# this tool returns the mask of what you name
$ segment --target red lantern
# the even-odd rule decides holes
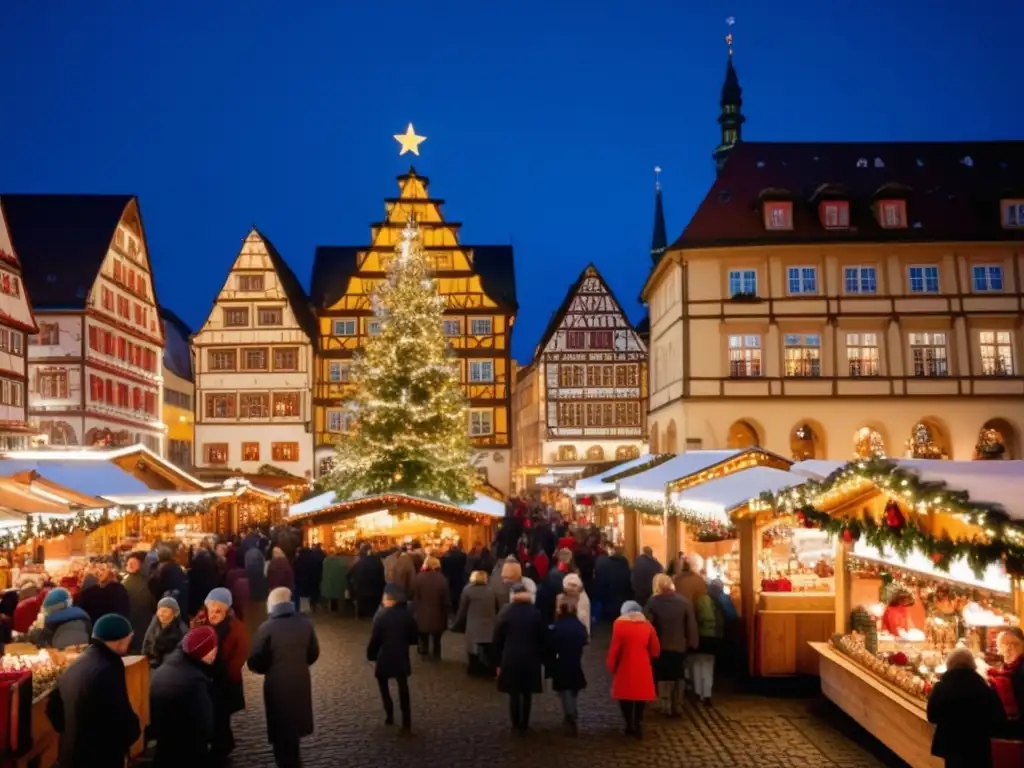
[[[851,544],[854,540],[853,535],[850,529],[844,529],[842,536],[843,541]]]
[[[592,498],[589,496],[581,497],[579,503],[584,506],[591,506],[593,502]]]

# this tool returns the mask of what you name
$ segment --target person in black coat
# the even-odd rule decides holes
[[[77,604],[89,617],[94,626],[103,615],[115,614],[127,617],[131,617],[131,601],[127,589],[117,580],[116,573],[112,564],[105,561],[97,563],[95,572],[97,583],[81,591]]]
[[[394,705],[389,692],[389,679],[395,679],[398,687],[403,731],[411,731],[411,708],[408,684],[408,677],[412,674],[409,647],[419,643],[417,623],[407,605],[405,593],[399,588],[390,584],[384,591],[383,606],[374,618],[371,635],[367,649],[367,659],[375,662],[375,673],[386,716],[385,724],[394,724]]]
[[[140,721],[132,707],[127,690],[125,668],[122,657],[128,651],[132,634],[131,624],[126,617],[109,613],[94,625],[90,647],[58,678],[57,686],[47,699],[46,714],[59,736],[58,764],[63,768],[123,768],[128,751],[141,735]]]
[[[178,604],[180,612],[183,617],[189,616],[189,599],[188,578],[183,570],[173,558],[172,550],[166,546],[161,546],[157,551],[157,565],[150,575],[150,586],[156,600],[166,597],[173,597]],[[198,608],[202,605],[200,601]]]
[[[593,614],[612,622],[619,617],[621,606],[624,602],[633,599],[633,591],[631,581],[631,570],[628,560],[620,553],[611,548],[607,555],[599,558],[595,568],[595,576],[596,602],[600,604],[599,610],[596,606]]]
[[[467,564],[467,555],[461,549],[457,543],[453,543],[447,553],[440,558],[442,572],[449,586],[450,600],[450,606],[457,606],[464,588],[467,582],[468,571],[466,570]]]
[[[378,554],[372,552],[369,545],[363,545],[360,551],[360,556],[349,571],[350,594],[354,597],[358,618],[372,618],[380,605],[385,586],[385,575],[383,562]]]
[[[501,609],[495,629],[494,640],[495,652],[500,660],[498,679],[498,690],[510,696],[510,718],[512,726],[520,732],[528,730],[532,704],[532,696],[542,692],[542,662],[545,645],[546,626],[540,612],[532,603],[532,596],[524,585],[517,584],[511,588],[511,602]]]
[[[192,615],[202,607],[207,596],[211,591],[219,586],[219,575],[215,557],[207,548],[203,547],[195,552],[188,574],[188,604],[192,611],[188,616]]]
[[[202,768],[207,765],[210,745],[214,731],[214,714],[210,675],[210,667],[216,658],[218,645],[216,632],[211,626],[201,626],[188,632],[180,644],[151,675],[149,688],[151,725],[149,735],[156,738],[157,744],[154,759],[154,768],[176,768],[183,766]]]
[[[301,765],[300,752],[300,738],[313,733],[313,712],[310,668],[319,658],[319,645],[312,623],[295,610],[290,591],[283,587],[272,590],[268,599],[268,619],[260,626],[253,640],[247,662],[250,671],[264,676],[264,697],[268,739],[271,743],[278,768],[297,768]]]
[[[552,679],[552,686],[558,695],[562,705],[566,725],[574,735],[577,731],[578,709],[577,705],[578,693],[586,687],[587,683],[582,667],[582,654],[589,641],[587,629],[576,615],[577,602],[570,600],[564,600],[559,607],[557,616],[548,636],[546,672]]]
[[[944,759],[947,768],[989,768],[992,764],[991,739],[997,735],[1005,722],[1005,714],[998,694],[977,672],[974,656],[968,648],[958,648],[950,653],[946,661],[947,670],[935,685],[928,699],[927,712],[928,721],[936,725],[931,754]]]

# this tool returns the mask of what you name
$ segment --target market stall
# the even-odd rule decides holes
[[[633,470],[650,468],[659,458],[648,454],[643,455],[617,464],[593,475],[579,479],[568,492],[572,496],[576,519],[583,524],[593,524],[601,528],[611,541],[621,545],[622,530],[618,525],[621,508],[618,504],[616,479],[628,476]],[[672,454],[665,454],[667,459]]]
[[[677,515],[667,514],[667,493],[678,491],[757,466],[788,467],[791,462],[757,448],[738,450],[692,451],[676,456],[670,454],[655,456],[648,463],[606,479],[616,483],[620,523],[627,556],[633,558],[644,546],[651,546],[658,558],[668,563],[684,548],[686,533]]]
[[[686,534],[683,550],[703,556],[705,577],[721,579],[738,608],[746,629],[749,671],[759,676],[788,675],[817,672],[817,660],[806,643],[829,638],[835,627],[834,589],[831,576],[833,547],[826,534],[795,527],[787,519],[758,519],[756,511],[761,493],[766,490],[776,491],[802,483],[804,478],[782,468],[790,462],[779,459],[770,467],[771,455],[757,457],[765,462],[700,482],[701,474],[670,485],[667,510],[682,523]]]
[[[28,644],[13,644],[8,646],[0,662],[0,671],[6,673],[31,671],[31,703],[29,707],[29,725],[23,726],[19,720],[20,712],[15,707],[7,710],[8,721],[5,725],[8,743],[16,756],[8,763],[14,768],[30,768],[54,765],[57,759],[59,737],[46,715],[47,699],[56,685],[59,675],[78,658],[79,651],[60,652],[49,650],[39,650]],[[130,702],[144,731],[149,722],[149,664],[144,656],[124,657],[127,688]],[[132,758],[140,757],[145,749],[145,738],[141,736],[129,751]],[[22,741],[20,734],[29,737]]]
[[[332,490],[290,507],[288,522],[304,528],[307,543],[321,543],[330,549],[353,550],[357,542],[369,543],[377,549],[384,549],[416,538],[426,548],[440,545],[442,541],[458,539],[469,546],[478,542],[487,543],[492,540],[494,527],[505,515],[505,503],[479,491],[474,501],[461,505],[394,493],[339,499]]]
[[[802,485],[765,496],[773,515],[793,518],[805,529],[823,531],[835,542],[835,633],[828,642],[810,646],[818,657],[823,692],[912,766],[939,765],[929,754],[933,730],[925,718],[928,695],[945,670],[945,655],[958,645],[974,652],[980,670],[1002,663],[995,640],[1002,629],[1018,625],[1022,602],[1019,577],[1024,571],[1024,461],[968,462],[874,459],[835,466],[830,463],[805,462],[792,469],[809,479]]]

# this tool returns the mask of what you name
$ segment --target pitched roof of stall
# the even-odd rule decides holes
[[[672,249],[779,243],[858,242],[927,242],[1024,240],[1024,230],[1007,230],[1002,227],[999,199],[1024,195],[1024,141],[993,141],[989,142],[853,142],[847,143],[741,142],[735,145],[710,190]],[[765,230],[759,203],[763,194],[770,191],[794,202],[792,230]],[[830,189],[836,198],[850,201],[850,228],[825,229],[813,207],[822,189]],[[872,212],[872,203],[889,195],[906,200],[907,228],[882,229]]]
[[[358,272],[358,253],[368,250],[367,246],[318,246],[315,253],[311,279],[310,298],[316,308],[325,309],[333,305],[345,294],[350,280]],[[473,268],[480,277],[483,289],[500,307],[514,314],[518,309],[515,280],[513,249],[511,245],[493,245],[479,246],[465,245],[461,248],[473,251]]]
[[[298,324],[307,335],[312,342],[318,338],[318,321],[310,303],[310,299],[300,282],[288,264],[268,237],[256,228],[252,229],[261,237],[267,250],[268,255],[281,283],[287,300]]]
[[[133,199],[132,195],[54,194],[0,194],[14,248],[21,261],[23,279],[28,289],[34,309],[84,309],[88,294],[98,274],[125,209]]]

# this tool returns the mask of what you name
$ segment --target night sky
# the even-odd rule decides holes
[[[598,265],[634,321],[643,315],[637,298],[647,273],[653,213],[653,165],[662,165],[669,239],[677,237],[712,181],[718,99],[725,66],[725,18],[735,16],[736,63],[744,93],[748,140],[948,140],[1021,138],[1021,34],[1024,6],[1019,0],[926,3],[921,0],[687,2],[683,0],[510,0],[403,3],[333,0],[226,2],[220,0],[40,2],[10,0],[1,4],[0,192],[129,192],[139,195],[160,300],[195,327],[202,323],[251,224],[272,239],[307,287],[315,244],[367,244],[370,223],[383,217],[383,198],[397,194],[394,177],[409,166],[392,137],[412,121],[426,140],[415,165],[432,179],[431,193],[447,200],[445,216],[461,223],[464,243],[514,245],[520,308],[512,349],[526,363],[551,313],[588,261]]]

